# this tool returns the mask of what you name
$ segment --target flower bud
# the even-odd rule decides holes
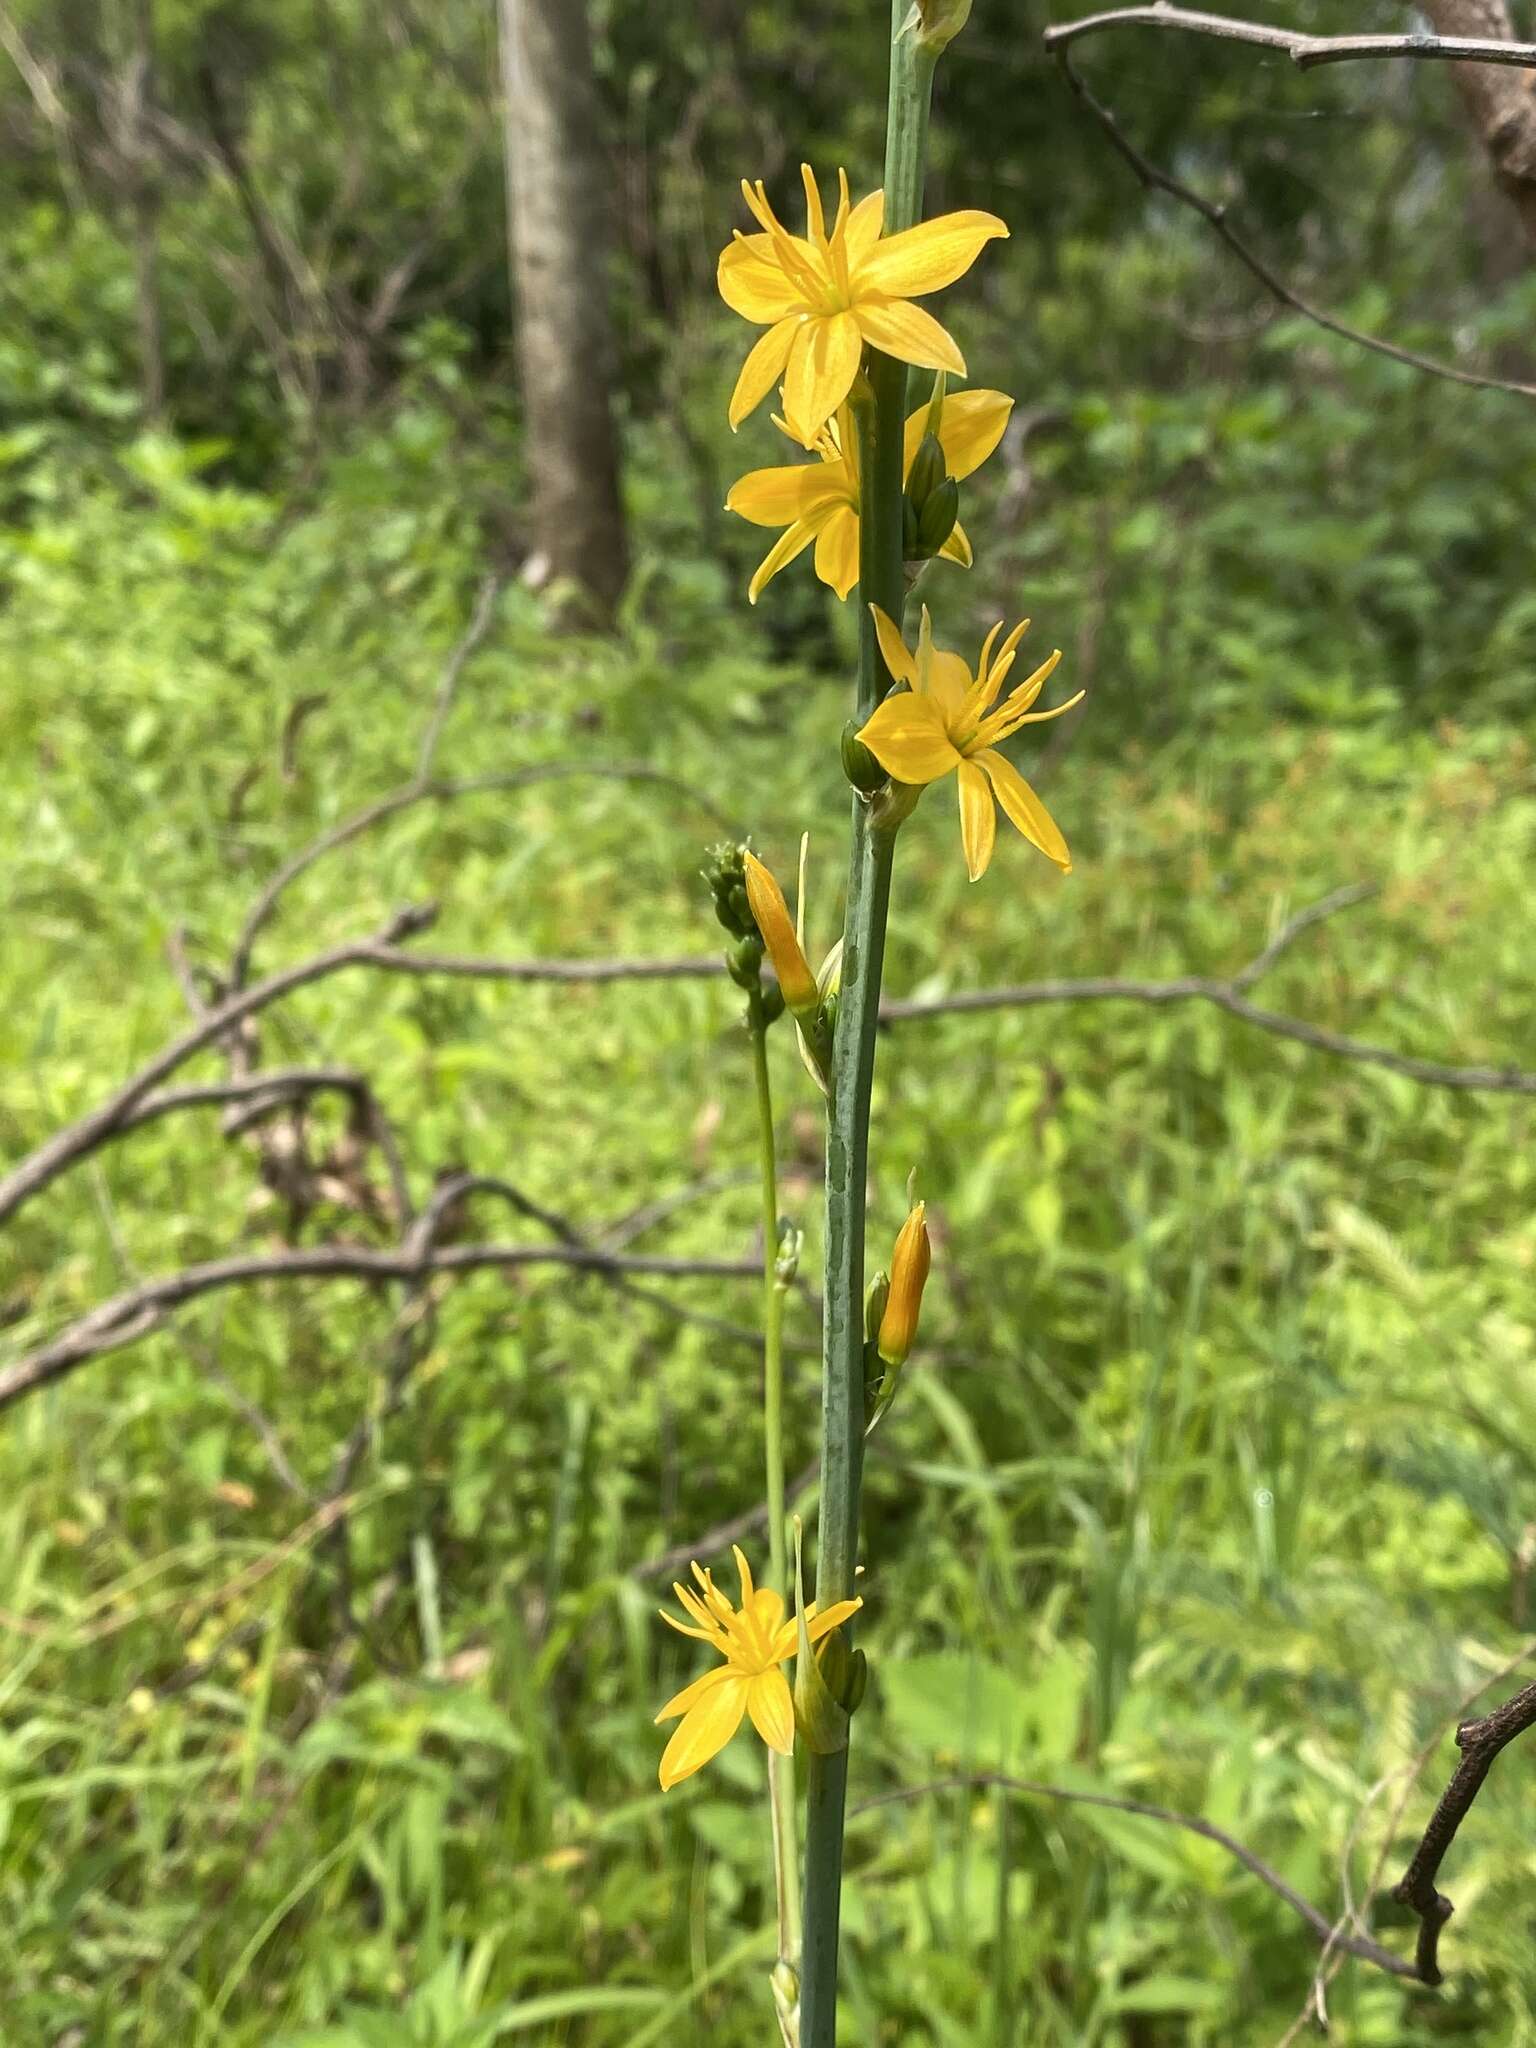
[[[950,476],[943,479],[925,500],[917,522],[917,555],[919,559],[929,559],[938,555],[952,533],[958,518],[959,502],[959,487],[956,479]]]
[[[941,53],[966,24],[971,12],[972,0],[913,0],[913,4],[900,33],[915,35],[918,45],[935,56]]]
[[[906,480],[906,488],[916,507],[921,508],[930,494],[944,482],[947,474],[947,464],[942,445],[936,433],[930,430],[925,433],[913,458]]]
[[[881,788],[889,778],[885,770],[863,742],[858,738],[859,722],[851,719],[845,724],[841,744],[841,759],[845,776],[854,788],[867,795]]]
[[[925,1204],[919,1202],[911,1211],[898,1236],[892,1258],[890,1290],[876,1340],[878,1355],[887,1366],[900,1366],[908,1356],[916,1336],[923,1292],[931,1266],[931,1248],[925,1220]]]
[[[748,851],[744,856],[746,894],[757,926],[771,961],[788,1009],[795,1015],[811,1014],[819,1007],[820,993],[793,926],[783,893],[771,872]]]

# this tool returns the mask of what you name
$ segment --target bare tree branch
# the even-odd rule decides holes
[[[373,944],[366,953],[366,962],[386,972],[494,981],[588,985],[641,980],[717,979],[723,972],[719,955],[653,958],[569,959],[536,958],[521,960],[468,955],[414,953],[391,945]]]
[[[1192,20],[1215,21],[1216,16],[1171,20],[1177,10],[1126,9],[1048,31],[1045,40],[1053,48],[1068,85],[1145,188],[1161,192],[1205,219],[1226,247],[1277,301],[1328,333],[1411,368],[1471,388],[1490,390],[1525,398],[1536,398],[1536,385],[1467,370],[1376,336],[1345,322],[1298,294],[1232,226],[1225,209],[1153,162],[1129,139],[1116,114],[1096,97],[1073,62],[1068,49],[1074,34],[1095,27],[1120,26],[1127,18],[1165,26],[1190,26]],[[1237,39],[1267,41],[1269,32]],[[1229,27],[1249,29],[1256,25],[1238,23]],[[1524,46],[1497,45],[1505,49]]]
[[[1215,1842],[1272,1891],[1302,1919],[1319,1940],[1370,1963],[1391,1975],[1415,1981],[1438,1981],[1421,1977],[1417,1965],[1364,1936],[1341,1933],[1318,1908],[1301,1896],[1271,1866],[1229,1833],[1204,1818],[1127,1798],[1076,1790],[996,1773],[976,1773],[900,1788],[868,1799],[853,1807],[851,1817],[883,1806],[910,1801],[949,1790],[998,1789],[1029,1796],[1094,1807],[1163,1823]]]
[[[768,1515],[767,1503],[759,1504],[709,1529],[690,1541],[677,1545],[630,1568],[628,1575],[634,1581],[666,1580],[683,1570],[695,1559],[703,1559],[722,1552],[732,1544],[766,1526]],[[813,1461],[787,1484],[785,1498],[787,1504],[799,1498],[818,1478],[820,1461]]]
[[[1419,1083],[1456,1090],[1536,1095],[1536,1073],[1511,1067],[1463,1066],[1419,1059],[1261,1007],[1249,1001],[1245,993],[1306,930],[1375,893],[1368,884],[1338,890],[1294,916],[1256,959],[1230,977],[1189,976],[1160,981],[1138,981],[1113,977],[1053,980],[916,1001],[889,1001],[881,1006],[882,1023],[906,1023],[944,1015],[1087,1000],[1130,1001],[1159,1005],[1193,1001],[1208,1002],[1247,1024],[1326,1054],[1382,1068]]]
[[[353,1278],[376,1284],[411,1283],[431,1275],[558,1265],[604,1277],[761,1279],[758,1261],[609,1253],[597,1248],[557,1244],[519,1245],[479,1243],[414,1250],[409,1245],[387,1250],[330,1243],[267,1255],[239,1255],[190,1267],[127,1290],[89,1311],[46,1344],[0,1369],[0,1408],[94,1358],[138,1341],[158,1328],[171,1311],[214,1291],[269,1281]]]
[[[51,1181],[122,1128],[163,1080],[198,1052],[226,1037],[236,1024],[293,991],[355,965],[367,963],[378,948],[388,953],[398,940],[427,928],[436,917],[435,907],[417,907],[398,912],[378,937],[346,944],[296,964],[204,1011],[189,1029],[154,1056],[98,1108],[60,1132],[19,1163],[0,1183],[0,1224]]]
[[[725,816],[692,786],[644,764],[575,762],[542,763],[524,769],[455,780],[413,780],[340,821],[285,861],[274,873],[256,900],[237,939],[227,982],[233,990],[245,985],[256,940],[269,921],[285,891],[321,859],[402,812],[421,803],[443,803],[478,794],[509,791],[548,781],[577,777],[649,783],[682,794],[722,825]]]
[[[1112,29],[1142,27],[1199,34],[1276,50],[1304,70],[1341,62],[1388,59],[1486,63],[1519,68],[1536,68],[1536,45],[1489,38],[1419,34],[1398,35],[1318,36],[1167,4],[1165,0],[1152,0],[1152,4],[1116,8],[1045,29],[1043,39],[1047,47],[1057,51],[1084,37]]]
[[[156,1092],[159,1083],[195,1054],[226,1037],[235,1025],[299,988],[357,965],[408,975],[438,975],[488,981],[597,985],[642,980],[711,979],[721,971],[716,957],[523,961],[409,951],[395,941],[432,923],[433,907],[402,911],[380,937],[355,941],[287,968],[204,1011],[189,1030],[156,1055],[102,1105],[45,1142],[0,1180],[0,1224],[61,1174],[114,1137],[173,1109],[205,1102],[249,1100],[255,1108],[286,1086],[303,1093],[302,1073],[327,1074],[340,1087],[343,1069],[257,1071],[234,1082]],[[1257,957],[1229,977],[1185,976],[1162,981],[1098,977],[1044,981],[923,1000],[888,1000],[881,1006],[882,1023],[895,1026],[955,1014],[1083,1001],[1127,1001],[1159,1005],[1203,1000],[1242,1022],[1327,1055],[1379,1067],[1425,1086],[1499,1094],[1536,1095],[1536,1073],[1518,1068],[1443,1063],[1407,1055],[1253,1004],[1245,993],[1301,934],[1373,893],[1368,885],[1352,885],[1305,909],[1289,922]]]
[[[1421,1919],[1416,1953],[1418,1973],[1425,1983],[1436,1986],[1443,1980],[1438,1960],[1439,1935],[1454,1911],[1453,1903],[1435,1887],[1438,1870],[1501,1750],[1536,1723],[1536,1686],[1534,1682],[1488,1715],[1461,1723],[1454,1732],[1461,1759],[1427,1826],[1406,1871],[1391,1895],[1395,1900],[1410,1907]]]

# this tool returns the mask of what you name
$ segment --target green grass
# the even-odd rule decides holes
[[[589,2048],[767,2039],[768,1850],[759,1754],[743,1739],[685,1792],[657,1794],[654,1706],[692,1667],[633,1567],[752,1504],[760,1489],[752,1351],[592,1280],[548,1271],[447,1289],[428,1356],[355,1489],[353,1567],[367,1634],[337,1685],[334,1560],[236,1400],[257,1405],[312,1488],[379,1382],[392,1306],[353,1283],[220,1295],[10,1412],[0,1444],[0,1974],[9,2038],[145,2048],[446,2048],[522,2037]],[[1082,1004],[901,1025],[881,1043],[871,1227],[885,1245],[917,1166],[937,1243],[922,1345],[870,1462],[867,1527],[870,1701],[857,1720],[853,1797],[991,1768],[1206,1813],[1328,1910],[1369,1872],[1404,1764],[1532,1624],[1527,1575],[1536,1508],[1531,1099],[1437,1092],[1278,1042],[1205,1008]],[[427,490],[385,520],[358,480],[272,540],[268,507],[170,476],[148,506],[97,493],[11,549],[0,813],[12,907],[0,964],[0,1146],[15,1155],[88,1106],[186,1018],[163,946],[181,925],[194,961],[218,966],[262,877],[307,836],[401,779],[473,579],[470,519]],[[889,987],[913,995],[1056,974],[1230,972],[1301,905],[1357,879],[1382,892],[1302,939],[1261,990],[1272,1005],[1428,1057],[1534,1064],[1527,991],[1536,786],[1527,739],[1487,714],[1434,729],[1373,698],[1320,720],[1271,697],[1133,744],[1111,722],[1141,656],[1114,656],[1098,716],[1048,786],[1079,863],[1066,883],[1010,836],[982,887],[966,884],[948,792],[928,797],[902,839]],[[440,900],[435,947],[516,955],[700,953],[717,942],[696,868],[724,813],[783,868],[809,827],[818,949],[838,911],[843,687],[830,673],[757,660],[707,573],[672,564],[611,649],[548,642],[519,591],[464,680],[439,765],[469,775],[556,760],[645,762],[695,792],[581,777],[409,812],[307,876],[261,944],[265,968],[375,926],[401,901]],[[846,1989],[849,2041],[1128,2047],[1276,2041],[1307,1993],[1314,1945],[1276,1900],[1208,1843],[1090,1810],[945,1791],[854,1818]],[[747,1052],[728,983],[519,988],[350,975],[309,988],[261,1020],[264,1058],[338,1058],[368,1070],[404,1132],[419,1194],[446,1167],[498,1172],[590,1229],[706,1181],[642,1246],[745,1257],[754,1231]],[[206,1112],[136,1134],[46,1191],[7,1233],[0,1297],[16,1351],[135,1277],[284,1237],[285,1213]],[[1432,1998],[1349,1965],[1329,1995],[1338,2040],[1536,2042],[1528,1931],[1533,1793],[1518,1750],[1501,1763],[1447,1870],[1449,1989]],[[786,1202],[817,1272],[818,1107],[782,1029],[774,1045]],[[815,1315],[791,1307],[790,1469],[815,1445]],[[669,1285],[679,1306],[751,1323],[754,1286]],[[1401,1822],[1394,1870],[1448,1768],[1444,1741]],[[376,1223],[322,1206],[302,1232],[380,1241]],[[958,638],[976,593],[957,578],[936,591]],[[318,704],[283,766],[284,719],[309,694]],[[537,1234],[490,1209],[483,1233]]]

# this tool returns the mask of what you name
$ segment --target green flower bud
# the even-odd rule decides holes
[[[929,430],[924,434],[907,475],[906,490],[920,516],[926,500],[944,481],[948,473],[946,460],[942,446],[936,434]]]
[[[927,559],[937,555],[952,533],[958,517],[959,487],[955,477],[946,477],[929,495],[923,504],[918,519],[918,543],[916,554],[918,559]]]
[[[913,34],[921,47],[937,57],[966,24],[971,12],[972,0],[914,0],[899,34]]]
[[[886,772],[877,759],[858,736],[860,728],[857,720],[850,719],[845,725],[841,742],[841,756],[844,773],[850,783],[863,794],[871,794],[882,786],[888,779]]]
[[[740,939],[727,950],[725,958],[728,973],[737,985],[748,991],[756,990],[759,982],[764,950],[762,941],[755,931],[751,935]]]

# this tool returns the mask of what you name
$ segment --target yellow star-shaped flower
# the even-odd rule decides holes
[[[849,408],[842,406],[817,437],[813,448],[821,461],[760,469],[741,478],[731,489],[725,506],[755,524],[786,528],[754,574],[747,594],[754,605],[767,582],[815,540],[815,574],[844,600],[859,576],[860,492],[856,440]],[[943,396],[938,437],[944,452],[947,473],[962,481],[983,464],[1000,443],[1015,401],[1001,392],[976,389]],[[910,415],[905,426],[903,480],[910,471],[928,424],[931,409],[926,405]],[[965,531],[958,523],[939,553],[967,568],[974,558]],[[798,438],[783,418],[774,421],[791,440]]]
[[[782,1665],[797,1651],[797,1622],[785,1618],[784,1599],[770,1588],[755,1589],[748,1562],[739,1547],[732,1546],[742,1588],[739,1610],[714,1585],[711,1572],[693,1564],[699,1592],[674,1583],[674,1593],[694,1626],[661,1610],[663,1619],[682,1634],[707,1642],[726,1660],[673,1696],[656,1716],[657,1724],[682,1715],[662,1755],[659,1773],[662,1790],[668,1790],[700,1769],[726,1746],[747,1714],[764,1742],[783,1755],[792,1753],[795,1729],[793,1702]],[[861,1608],[861,1598],[838,1602],[820,1614],[812,1602],[805,1610],[808,1638],[814,1644]]]
[[[965,376],[964,358],[945,328],[911,300],[950,285],[968,270],[988,240],[1009,234],[1005,223],[991,214],[970,209],[939,217],[884,237],[884,194],[877,191],[851,207],[846,173],[839,172],[840,204],[829,233],[814,174],[802,165],[807,205],[807,234],[792,236],[774,214],[762,183],[742,185],[744,198],[763,232],[736,236],[719,258],[718,287],[727,304],[746,319],[767,328],[747,357],[730,404],[730,423],[735,430],[782,378],[789,429],[809,448],[848,396],[867,345],[909,364]]]
[[[1031,709],[1061,657],[1057,649],[988,716],[986,711],[1009,673],[1028,621],[1021,622],[992,657],[1001,622],[988,635],[975,676],[959,655],[934,647],[928,609],[924,606],[915,658],[890,617],[871,605],[882,654],[893,676],[911,687],[891,692],[878,707],[857,736],[893,778],[908,785],[926,785],[953,771],[957,774],[962,843],[970,879],[978,880],[991,862],[996,830],[994,799],[1021,834],[1067,873],[1072,863],[1064,838],[1036,794],[996,746],[1024,725],[1057,717],[1080,702],[1085,692],[1045,713]]]

